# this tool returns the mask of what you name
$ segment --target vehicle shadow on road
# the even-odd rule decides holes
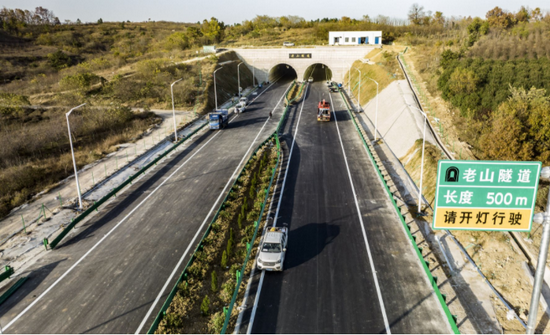
[[[291,269],[305,263],[314,258],[322,252],[326,246],[332,242],[340,233],[340,226],[328,223],[308,223],[295,229],[290,227],[288,247],[284,267],[287,270]]]

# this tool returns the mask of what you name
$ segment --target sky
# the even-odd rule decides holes
[[[233,24],[252,19],[257,15],[267,15],[276,17],[286,15],[297,15],[309,20],[327,17],[332,18],[346,16],[359,19],[366,15],[373,17],[381,15],[397,18],[406,19],[408,11],[413,3],[418,3],[427,11],[441,11],[446,16],[474,16],[484,17],[487,11],[497,6],[509,11],[517,11],[522,5],[531,8],[540,7],[543,11],[550,10],[550,2],[546,0],[462,0],[458,1],[426,0],[299,0],[238,0],[232,1],[222,0],[109,0],[0,0],[0,7],[28,9],[32,10],[40,5],[54,12],[62,22],[66,20],[75,21],[79,19],[83,22],[96,22],[100,17],[105,21],[124,21],[128,20],[135,22],[151,20],[156,21],[195,22],[214,17],[228,24]]]

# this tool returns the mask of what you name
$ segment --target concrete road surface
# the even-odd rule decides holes
[[[123,333],[146,332],[217,209],[242,164],[255,147],[273,132],[283,109],[282,96],[290,83],[289,79],[279,81],[266,91],[242,114],[236,115],[226,129],[219,131],[207,130],[198,134],[189,146],[157,167],[83,225],[79,227],[54,250],[46,254],[28,273],[29,280],[0,307],[0,322],[5,332],[14,333]],[[275,114],[268,120],[270,110]]]
[[[452,333],[448,322],[433,290],[390,201],[378,178],[341,99],[339,94],[329,92],[324,82],[317,81],[309,85],[304,105],[294,109],[289,117],[285,138],[287,146],[292,152],[280,210],[274,224],[288,223],[290,231],[284,272],[265,272],[251,329],[251,315],[244,315],[242,332],[270,333]],[[316,117],[317,104],[322,98],[332,102],[335,112],[330,122],[317,122]],[[316,79],[322,80],[322,73],[318,73]]]

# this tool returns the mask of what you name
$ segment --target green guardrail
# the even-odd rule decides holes
[[[1,274],[0,275],[0,282],[1,282],[6,279],[10,277],[10,276],[14,274],[14,270],[11,266],[7,265],[5,267],[5,271]]]
[[[190,258],[180,276],[173,287],[154,320],[147,333],[152,335],[158,328],[158,326],[166,314],[166,312],[178,290],[178,286],[186,279],[188,269],[193,263],[197,251],[201,250],[204,239],[209,235],[213,224],[217,219],[221,211],[224,207],[232,190],[233,190],[237,187],[237,183],[242,173],[246,171],[247,164],[266,143],[275,140],[278,151],[278,155],[276,166],[273,171],[271,181],[266,193],[266,198],[269,193],[268,191],[271,187],[273,181],[273,177],[280,161],[280,145],[278,137],[279,128],[281,127],[282,121],[285,117],[290,104],[285,109],[282,117],[278,124],[276,131],[265,140],[256,148],[235,179],[230,189],[207,228],[201,239]],[[230,306],[231,310],[224,308],[224,313],[230,312],[226,315],[231,315],[232,308],[234,305],[234,299],[236,299],[236,293],[234,293]],[[255,231],[251,242],[255,241],[259,225],[259,221],[255,221]],[[242,270],[238,273],[244,273],[243,269],[247,262],[252,249],[251,246],[247,252],[247,257]],[[238,277],[238,282],[235,290],[237,293],[242,279],[242,275]],[[262,216],[266,202],[265,199],[261,209],[260,220]],[[225,330],[228,319],[226,316],[223,329]],[[292,85],[286,90],[285,97],[293,86]]]
[[[44,237],[43,243],[47,250],[48,244],[53,250],[69,232],[81,221],[98,208],[109,199],[117,194],[125,187],[130,184],[139,176],[144,173],[150,168],[158,163],[163,158],[182,144],[208,124],[207,122],[196,129],[185,137],[148,164],[140,169],[139,171],[131,176],[125,181],[95,203],[89,208],[72,220],[69,225],[66,226],[61,233],[50,242]]]
[[[405,228],[410,241],[413,246],[433,289],[437,296],[452,329],[455,334],[461,334],[456,323],[456,316],[452,315],[446,303],[446,297],[441,293],[437,284],[437,278],[432,275],[429,269],[429,263],[425,261],[419,248],[413,236],[410,231],[410,227],[405,222],[404,217],[401,213],[393,195],[390,190],[383,176],[379,166],[375,160],[368,144],[361,131],[353,113],[351,111],[350,107],[346,98],[340,89],[341,96],[345,103],[348,112],[362,141],[373,164],[376,168],[376,171],[386,190],[391,200],[398,217]]]
[[[277,147],[277,161],[276,166],[273,170],[269,185],[265,192],[264,200],[257,221],[255,221],[255,230],[250,245],[252,245],[256,239],[262,217],[267,203],[270,190],[274,180],[276,171],[280,161],[280,157],[281,153],[280,148],[279,133],[286,117],[291,104],[298,98],[301,96],[301,93],[305,85],[303,83],[297,96],[289,101],[286,107],[274,133],[271,135],[275,140]],[[238,295],[243,278],[240,274],[244,274],[248,262],[253,248],[248,248],[246,257],[240,272],[237,275],[237,284],[230,303],[227,309],[224,308],[225,318],[223,327],[220,334],[225,334],[230,321],[232,312]],[[289,93],[294,85],[291,85],[291,88],[286,92]]]
[[[19,278],[17,282],[13,285],[5,292],[0,296],[0,305],[6,301],[24,282],[29,278],[27,277],[21,277],[23,278]]]

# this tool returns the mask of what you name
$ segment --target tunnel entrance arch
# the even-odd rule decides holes
[[[314,63],[307,67],[305,71],[303,77],[305,82],[306,81],[310,79],[308,78],[313,78],[313,81],[331,81],[333,76],[332,70],[326,65],[322,63]]]
[[[268,73],[268,80],[271,82],[281,78],[287,78],[291,80],[297,79],[298,77],[297,72],[291,65],[284,63],[280,63],[271,67],[271,68]]]

